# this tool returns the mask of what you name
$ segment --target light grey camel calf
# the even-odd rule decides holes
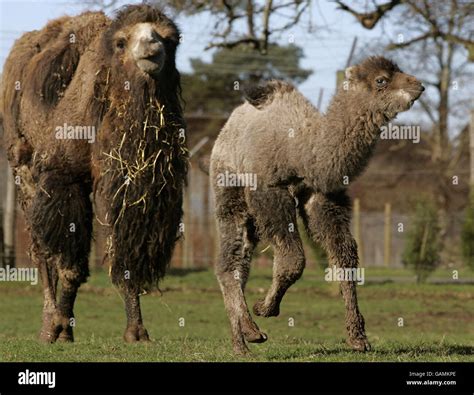
[[[245,300],[244,289],[248,278],[252,253],[257,242],[261,240],[271,243],[274,249],[273,282],[265,298],[255,304],[253,310],[255,314],[266,317],[278,315],[280,303],[286,291],[302,274],[305,264],[303,247],[296,225],[298,211],[309,235],[326,249],[330,264],[342,268],[354,268],[358,266],[357,246],[350,232],[351,204],[346,192],[347,184],[363,171],[372,153],[382,127],[399,113],[410,109],[425,88],[415,77],[405,74],[391,61],[381,57],[370,57],[360,64],[346,69],[346,80],[333,99],[326,114],[322,116],[312,104],[292,86],[280,81],[272,81],[249,92],[245,103],[235,109],[217,139],[211,156],[210,173],[216,201],[216,214],[220,236],[220,257],[216,269],[231,327],[234,351],[240,355],[248,351],[246,342],[265,342],[268,336],[261,332],[251,316]],[[342,281],[341,292],[345,302],[348,343],[354,350],[365,351],[371,349],[365,333],[364,319],[358,308],[355,281]]]

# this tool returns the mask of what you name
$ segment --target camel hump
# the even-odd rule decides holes
[[[60,40],[42,53],[42,56],[38,57],[35,69],[35,76],[32,80],[33,84],[31,86],[35,88],[35,93],[40,93],[42,100],[49,105],[56,105],[59,100],[63,95],[65,90],[71,81],[75,72],[80,59],[80,55],[76,48],[70,45],[64,40]]]
[[[245,90],[244,94],[246,99],[250,104],[259,109],[263,108],[267,105],[272,102],[276,94],[290,92],[295,90],[294,86],[286,82],[279,80],[270,80],[264,84],[251,87]]]
[[[54,38],[49,40],[45,45],[38,44],[38,53],[32,60],[28,67],[29,71],[27,75],[31,82],[29,85],[33,90],[32,94],[36,95],[40,95],[42,101],[49,106],[55,106],[62,97],[69,84],[73,78],[82,55],[91,41],[103,27],[105,16],[101,13],[87,12],[75,17],[61,18],[56,22],[59,30]],[[50,29],[48,26],[40,32],[40,35],[48,35]]]

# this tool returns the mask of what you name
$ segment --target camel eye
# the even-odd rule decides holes
[[[377,78],[376,81],[378,87],[382,87],[386,85],[387,84],[387,80],[384,78]]]
[[[116,47],[120,49],[124,49],[126,44],[125,39],[119,39],[116,43]]]

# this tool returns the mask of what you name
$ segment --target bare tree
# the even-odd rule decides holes
[[[212,40],[205,49],[218,48],[233,48],[243,45],[248,45],[266,55],[270,41],[275,35],[290,31],[294,26],[299,25],[305,15],[308,15],[308,29],[312,31],[311,15],[310,11],[312,0],[268,0],[262,1],[254,0],[149,0],[150,3],[155,4],[168,11],[174,17],[179,14],[192,15],[207,12],[214,19],[211,34]],[[126,0],[83,0],[82,4],[87,8],[96,8],[108,11],[125,4]],[[279,25],[272,21],[273,15],[278,15]]]
[[[312,0],[265,0],[264,2],[255,0],[213,0],[209,1],[197,0],[156,0],[155,3],[171,8],[174,12],[189,15],[204,12],[210,13],[215,19],[212,31],[212,40],[206,49],[215,48],[232,48],[242,45],[249,45],[263,54],[267,52],[268,46],[273,36],[288,31],[301,22],[302,18],[307,15],[311,18],[310,8]],[[271,20],[273,15],[278,15],[280,23],[276,24]]]
[[[468,71],[469,59],[473,57],[474,45],[473,35],[474,27],[474,2],[451,0],[447,1],[425,0],[393,0],[385,3],[373,2],[360,12],[354,8],[362,2],[352,2],[352,8],[343,1],[336,1],[340,9],[353,15],[364,28],[371,29],[380,21],[384,21],[396,27],[399,32],[397,39],[384,45],[386,50],[400,52],[397,57],[416,75],[422,75],[424,83],[430,88],[430,94],[425,96],[421,102],[423,110],[433,124],[430,155],[438,170],[436,181],[438,185],[438,203],[442,210],[447,210],[449,205],[449,194],[447,190],[452,184],[452,176],[460,159],[459,148],[454,146],[450,140],[454,133],[450,133],[449,122],[450,115],[462,117],[466,123],[471,105],[472,95],[454,95],[455,91],[464,87],[464,92],[469,92],[468,81],[472,79],[472,73]]]

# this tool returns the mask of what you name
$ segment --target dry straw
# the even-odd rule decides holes
[[[133,123],[128,130],[122,131],[122,137],[119,145],[108,152],[103,152],[109,163],[104,174],[110,171],[116,172],[124,180],[114,194],[113,199],[122,198],[121,210],[114,225],[122,218],[126,209],[138,205],[143,205],[143,213],[146,212],[148,199],[157,198],[168,182],[174,181],[174,175],[172,165],[174,151],[172,147],[176,144],[167,140],[178,138],[177,133],[166,133],[167,126],[174,130],[173,125],[166,125],[164,107],[155,99],[150,99],[146,109],[145,119],[141,127],[142,133],[135,133],[137,125]],[[147,188],[143,189],[144,193],[137,199],[129,199],[129,192],[131,185],[138,186],[143,181],[147,182],[151,174],[151,184],[158,182],[162,184],[156,196],[149,196]],[[127,108],[130,106],[125,102],[118,109],[118,117],[124,119],[128,118]],[[150,133],[153,135],[159,149],[147,153],[150,143]],[[124,144],[134,144],[134,147],[127,147],[127,151],[137,153],[130,158],[124,155]],[[180,146],[181,154],[186,155],[187,151],[183,140]],[[169,151],[163,148],[170,147]]]

